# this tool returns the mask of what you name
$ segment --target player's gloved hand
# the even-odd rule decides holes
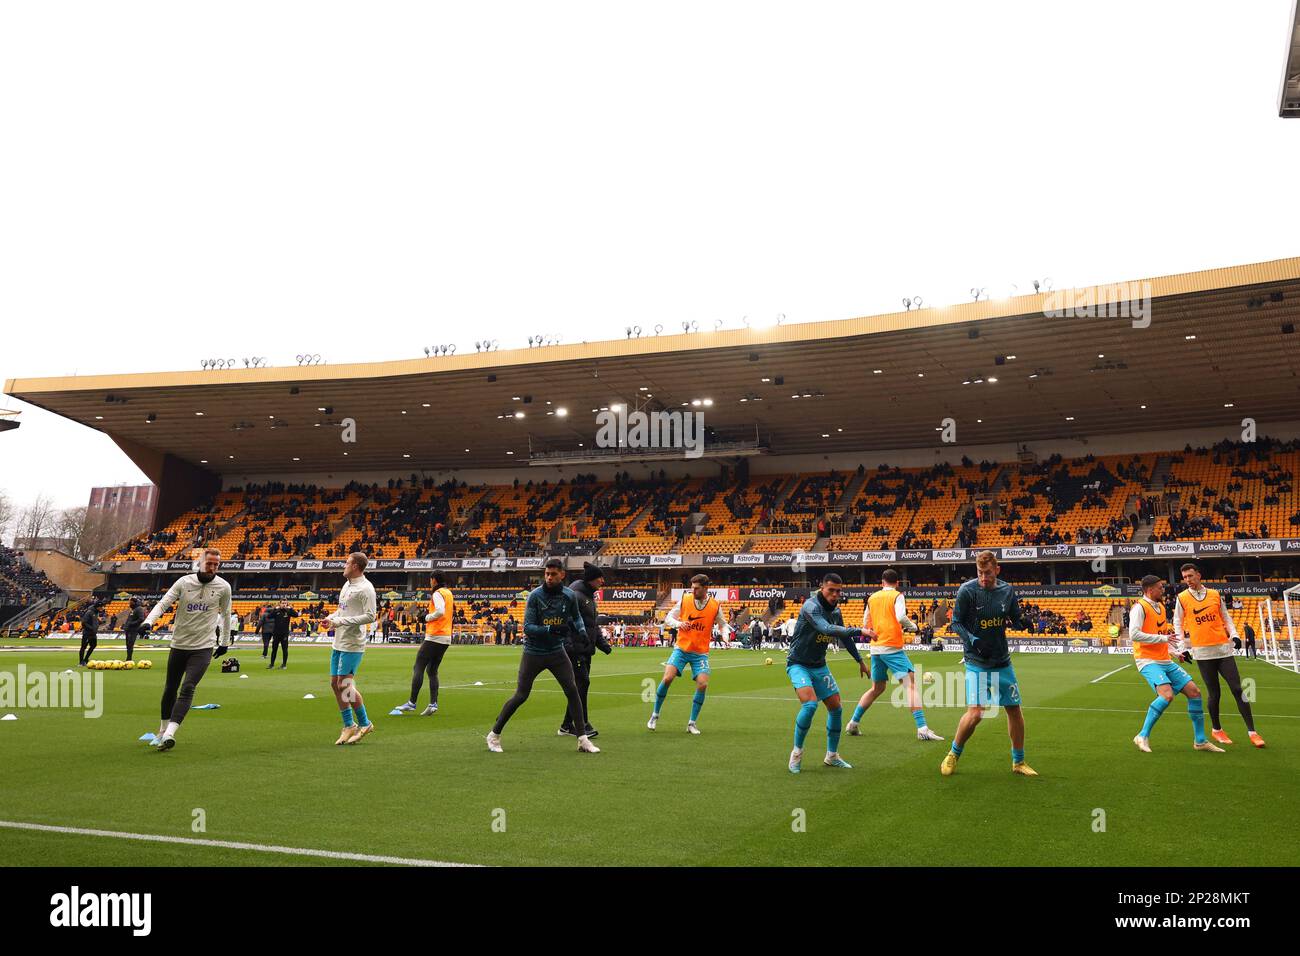
[[[549,632],[551,636],[562,637],[566,636],[571,632],[568,624],[553,624],[549,626]]]
[[[149,634],[152,631],[153,625],[146,623],[142,623],[139,629],[138,633],[141,635]]]
[[[1180,659],[1182,663],[1191,663],[1193,659],[1191,652],[1188,650],[1181,652]]]
[[[215,649],[213,655],[214,658],[218,658],[226,654],[229,649],[227,646],[218,645]]]
[[[612,654],[612,646],[607,641],[601,640],[597,645],[599,650],[606,655]]]

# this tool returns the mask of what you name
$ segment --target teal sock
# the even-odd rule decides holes
[[[851,721],[855,723],[860,722],[867,709],[860,704],[855,707]]]
[[[807,734],[811,726],[813,716],[817,708],[817,702],[809,701],[802,703],[797,715],[795,724],[794,745],[796,749],[802,749]]]
[[[701,689],[697,689],[693,697],[690,719],[691,722],[695,722],[705,701],[705,690]]]
[[[917,728],[920,729],[927,726],[925,716],[922,709],[919,709],[913,712],[913,717]]]
[[[950,747],[950,752],[959,758],[962,754],[965,746],[957,744],[954,740]]]
[[[668,685],[661,681],[656,690],[656,698],[653,713],[658,715],[668,692]]]
[[[1025,753],[1023,749],[1012,748],[1011,752],[1013,763],[1023,763],[1025,759]]]
[[[1153,729],[1155,724],[1169,706],[1170,702],[1162,697],[1158,696],[1149,705],[1146,717],[1140,733],[1142,737],[1149,737]]]
[[[368,726],[370,723],[364,705],[360,705],[352,708],[356,716],[357,723],[361,726]]]
[[[838,707],[829,711],[827,720],[828,748],[828,753],[837,753],[841,734],[842,724],[842,708]]]
[[[1203,701],[1200,697],[1188,699],[1188,713],[1193,725],[1196,744],[1205,743],[1207,739],[1205,734],[1204,721]]]
[[[344,728],[353,726],[354,722],[351,708],[346,708],[341,711],[342,720]]]

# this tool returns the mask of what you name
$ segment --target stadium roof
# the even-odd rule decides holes
[[[592,411],[621,401],[630,407],[700,410],[719,434],[759,434],[774,455],[938,446],[941,420],[954,418],[961,446],[1161,429],[1230,425],[1248,414],[1261,423],[1294,419],[1300,406],[1300,337],[1293,334],[1300,306],[1300,257],[1152,279],[860,318],[755,329],[727,330],[374,363],[8,380],[5,393],[109,434],[155,481],[161,451],[217,473],[257,474],[510,467],[525,464],[531,452],[590,449],[597,429]],[[354,418],[358,441],[345,445],[335,423]],[[1150,311],[1119,307],[1147,293]]]
[[[1293,3],[1293,10],[1287,40],[1287,56],[1281,86],[1279,109],[1279,115],[1285,118],[1293,118],[1300,117],[1300,0]]]

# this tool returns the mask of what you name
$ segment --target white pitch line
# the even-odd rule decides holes
[[[228,841],[70,827],[0,820],[0,828],[124,839],[142,841],[214,847],[268,853],[420,867],[464,867],[476,865],[451,862],[313,849]]]
[[[1126,663],[1120,667],[1106,673],[1090,681],[1093,684],[1097,683],[1114,674],[1118,673],[1131,665]]]
[[[1042,705],[1022,705],[1023,710],[1043,710],[1090,713],[1113,713],[1136,714],[1145,713],[1145,709],[1071,707],[1058,707]],[[708,701],[747,701],[778,702],[788,704],[798,702],[793,695],[786,697],[763,696],[744,694],[723,694],[709,691]],[[588,692],[593,696],[642,696],[640,692],[593,691]],[[1255,716],[1273,719],[1300,719],[1300,715],[1294,714],[1281,715],[1256,713]],[[531,693],[565,694],[562,689],[541,688],[534,687]],[[951,707],[936,707],[940,710],[953,709],[965,709],[965,703]],[[471,687],[463,689],[477,689]]]

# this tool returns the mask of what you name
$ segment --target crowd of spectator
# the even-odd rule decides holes
[[[465,483],[451,480],[435,485],[432,479],[416,480],[413,475],[410,481],[390,481],[387,488],[377,488],[369,491],[370,502],[354,509],[351,516],[353,528],[360,532],[360,538],[352,543],[340,546],[334,556],[343,557],[355,549],[371,553],[378,547],[399,548],[398,558],[441,551],[452,552],[473,546],[473,538],[466,532],[452,533],[451,509],[453,495],[470,487]]]
[[[1170,510],[1168,531],[1156,536],[1156,541],[1201,537],[1208,533],[1220,534],[1230,531],[1238,538],[1267,537],[1271,533],[1266,521],[1261,521],[1254,530],[1239,527],[1242,512],[1254,510],[1254,501],[1245,495],[1247,481],[1259,482],[1269,490],[1259,499],[1262,506],[1275,506],[1281,504],[1281,496],[1293,494],[1294,473],[1274,459],[1279,455],[1300,450],[1300,440],[1282,441],[1264,436],[1252,442],[1226,440],[1209,447],[1185,447],[1182,455],[1171,459],[1174,464],[1185,463],[1188,456],[1209,457],[1214,464],[1230,466],[1229,478],[1221,489],[1170,474],[1165,480],[1165,490],[1168,497],[1178,494],[1178,508]],[[1300,526],[1300,509],[1287,516],[1289,526]]]
[[[1068,635],[1070,625],[1060,613],[1029,602],[1022,602],[1023,617],[1029,625],[1028,631],[1035,634]],[[1090,620],[1087,629],[1092,629]]]
[[[22,607],[57,595],[61,591],[43,572],[29,564],[18,551],[0,545],[0,606]]]

